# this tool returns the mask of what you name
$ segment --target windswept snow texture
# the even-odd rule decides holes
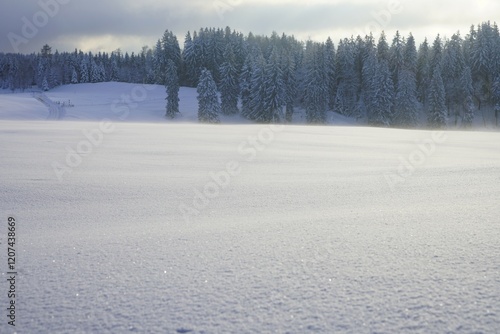
[[[114,123],[114,130],[99,139],[96,122],[42,121],[4,121],[0,123],[0,211],[3,219],[1,269],[6,267],[5,239],[7,215],[15,215],[18,222],[17,333],[476,333],[498,333],[500,329],[500,134],[496,132],[447,132],[444,137],[431,132],[347,127],[316,127],[288,126],[282,129],[261,125],[221,125]],[[60,183],[52,167],[54,161],[65,167],[68,149],[78,151],[81,163],[73,155]],[[0,324],[0,333],[14,333],[3,314]],[[93,132],[96,144],[90,150],[82,131]],[[0,300],[5,312],[7,284],[2,278]],[[211,184],[211,174],[220,177],[221,188]],[[180,212],[179,205],[191,208],[191,215]],[[226,169],[236,172],[230,178],[221,176]],[[404,165],[409,159],[417,166],[413,170]],[[211,199],[201,199],[198,192],[207,192]],[[418,146],[425,140],[426,152]]]

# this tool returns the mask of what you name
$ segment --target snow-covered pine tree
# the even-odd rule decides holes
[[[454,34],[448,42],[446,43],[443,54],[443,66],[442,75],[445,88],[446,102],[448,109],[448,113],[455,116],[455,125],[458,124],[459,115],[464,103],[464,97],[462,94],[463,88],[461,84],[462,75],[464,74],[465,64],[465,60],[462,48],[462,40],[458,34]]]
[[[166,30],[161,41],[163,54],[163,58],[165,62],[165,67],[169,58],[173,61],[178,72],[179,79],[181,75],[182,63],[182,57],[180,48],[177,37],[170,31]]]
[[[48,91],[50,88],[48,82],[47,77],[45,76],[42,81],[42,87],[41,87],[43,91]]]
[[[251,88],[252,66],[252,61],[250,53],[246,59],[242,68],[239,78],[241,99],[241,109],[242,107],[241,114],[248,119],[251,114]]]
[[[90,74],[90,82],[95,83],[100,82],[101,75],[100,75],[99,71],[99,67],[96,63],[94,59],[91,59],[90,65],[91,63]]]
[[[463,101],[462,106],[464,112],[462,122],[462,126],[467,127],[471,127],[475,114],[475,107],[473,101],[473,97],[474,91],[473,86],[472,75],[470,67],[466,66],[464,69],[460,79],[459,78],[460,86],[460,92],[461,100]]]
[[[233,115],[239,113],[238,106],[239,87],[238,78],[239,73],[236,68],[236,62],[232,47],[229,43],[224,53],[225,62],[220,67],[220,79],[219,88],[221,96],[221,112],[225,115]]]
[[[339,42],[336,61],[337,65],[336,70],[338,83],[336,96],[335,97],[335,111],[346,116],[352,116],[354,113],[354,109],[357,99],[357,91],[358,89],[356,81],[357,75],[355,71],[355,58],[353,42],[347,39],[344,39]]]
[[[378,89],[377,75],[378,71],[378,61],[375,48],[374,47],[370,47],[365,50],[365,57],[363,62],[362,77],[362,104],[358,104],[358,112],[361,116],[365,116],[369,119],[372,119],[372,114],[375,108],[376,96]],[[363,111],[361,107],[365,108]]]
[[[439,33],[434,41],[431,52],[430,63],[430,69],[432,73],[436,71],[436,69],[442,70],[442,66],[443,50],[442,41],[440,36]]]
[[[179,113],[179,81],[177,69],[173,60],[169,59],[166,66],[166,80],[165,78],[167,95],[166,100],[167,100],[166,111],[166,117],[171,119],[175,118],[176,114]]]
[[[77,72],[75,68],[73,68],[72,72],[71,83],[74,84],[78,84],[78,77]]]
[[[266,63],[261,51],[259,49],[255,50],[254,60],[252,63],[252,69],[251,71],[252,75],[250,81],[250,89],[249,114],[242,114],[246,117],[257,122],[261,122],[266,123],[268,118],[265,113],[264,108],[264,98],[266,94],[266,89],[264,81],[265,79],[265,73],[264,71]]]
[[[393,120],[392,108],[394,99],[394,85],[392,79],[392,77],[387,60],[380,60],[378,67],[375,82],[378,88],[375,94],[373,105],[373,109],[370,115],[371,116],[369,120],[370,124],[377,126],[390,126]]]
[[[417,63],[417,95],[418,99],[422,105],[426,106],[427,102],[428,91],[430,84],[431,79],[430,58],[430,52],[428,43],[426,38],[419,48]]]
[[[406,41],[406,43],[404,47],[404,56],[403,54],[404,59],[403,64],[404,64],[404,68],[412,72],[417,73],[417,68],[418,56],[415,39],[413,35],[410,33]]]
[[[305,67],[306,71],[305,76],[305,89],[304,100],[306,112],[306,116],[308,123],[315,124],[322,124],[326,123],[327,118],[326,114],[328,106],[328,99],[327,95],[328,89],[328,84],[326,74],[324,51],[324,45],[310,42],[306,49]]]
[[[292,121],[294,111],[295,101],[297,93],[297,83],[295,63],[294,57],[290,51],[286,51],[282,58],[283,79],[285,86],[285,101],[286,107],[285,116],[286,122],[291,123]]]
[[[80,83],[88,83],[89,81],[89,71],[88,66],[89,68],[89,63],[88,56],[85,55],[82,59],[80,65]]]
[[[403,69],[404,63],[404,43],[400,34],[399,31],[397,31],[392,43],[389,53],[390,63],[390,68],[392,75],[393,82],[396,88],[398,86],[399,72]]]
[[[327,83],[328,89],[327,87],[328,106],[329,110],[334,110],[335,104],[335,96],[337,87],[336,68],[336,57],[334,43],[329,36],[325,44],[325,65],[326,71]]]
[[[195,52],[195,48],[193,40],[189,31],[188,31],[185,37],[184,44],[184,48],[182,52],[182,57],[184,66],[185,80],[185,84],[190,87],[196,86],[197,80],[196,71]]]
[[[379,61],[385,60],[388,61],[390,60],[390,55],[389,46],[387,40],[386,35],[384,31],[383,30],[379,38],[377,46],[377,56]]]
[[[198,98],[198,118],[200,122],[207,123],[219,123],[220,105],[216,84],[214,80],[210,71],[206,69],[203,69],[201,74],[197,88]]]
[[[263,98],[263,109],[265,118],[261,121],[277,123],[284,121],[283,107],[286,103],[285,96],[286,89],[283,77],[283,72],[280,66],[280,58],[276,49],[274,48],[265,66],[265,71],[264,82],[265,92]]]
[[[411,128],[416,127],[418,120],[418,115],[419,105],[416,94],[416,80],[415,73],[406,69],[404,69],[399,72],[398,85],[396,93],[395,103],[394,112],[395,110],[394,121],[394,125]]]
[[[427,107],[428,109],[428,118],[429,126],[436,128],[440,128],[446,126],[447,110],[445,100],[445,91],[444,84],[442,78],[440,67],[434,68],[434,70],[429,90],[428,103]]]

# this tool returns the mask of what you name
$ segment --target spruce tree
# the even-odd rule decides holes
[[[473,84],[471,71],[470,67],[466,66],[464,70],[460,79],[461,86],[460,93],[463,108],[464,112],[463,116],[462,125],[465,127],[470,127],[474,119],[475,113],[475,109],[473,101]]]
[[[394,109],[395,113],[394,118],[394,125],[411,128],[417,126],[418,116],[418,111],[419,107],[416,92],[416,78],[414,72],[404,69],[399,72],[398,84],[395,101]]]
[[[252,120],[263,123],[268,122],[268,118],[264,111],[264,98],[266,93],[266,89],[264,81],[265,79],[265,66],[266,62],[264,58],[260,49],[258,49],[254,60],[252,63],[252,75],[250,79],[250,83],[251,87],[249,99],[249,109],[248,107],[249,114],[245,116]]]
[[[265,122],[272,122],[276,123],[284,121],[283,108],[286,102],[285,97],[286,89],[283,76],[283,72],[280,66],[280,59],[277,51],[274,49],[265,67],[265,75],[264,79],[265,91],[263,98],[263,109],[265,117]]]
[[[248,55],[242,68],[239,78],[241,99],[241,109],[242,107],[241,113],[244,117],[249,118],[251,113],[251,88],[252,66],[252,62],[251,55]]]
[[[330,110],[334,110],[335,104],[335,95],[337,86],[336,70],[335,52],[335,48],[333,42],[329,36],[325,45],[325,63],[327,82],[327,87],[328,107]]]
[[[233,115],[239,113],[238,106],[239,87],[238,82],[238,72],[236,68],[236,62],[234,54],[231,45],[227,45],[224,55],[225,61],[220,67],[220,83],[219,85],[221,97],[221,110],[222,114],[227,115]]]
[[[374,97],[373,108],[369,120],[372,125],[381,126],[390,126],[393,120],[392,108],[394,99],[394,85],[392,79],[392,77],[387,60],[383,60],[379,63],[375,80],[375,85],[378,87]]]
[[[78,76],[76,70],[73,68],[71,80],[72,85],[73,84],[77,84],[78,82]]]
[[[206,69],[203,69],[201,74],[197,88],[198,98],[198,118],[200,122],[207,123],[219,123],[220,105],[216,84],[214,80],[210,71]]]
[[[88,66],[89,62],[87,56],[84,56],[80,64],[80,82],[83,83],[88,83],[89,81],[89,71]]]
[[[50,89],[47,79],[47,77],[44,77],[42,81],[42,87],[41,87],[43,91],[48,91]]]
[[[326,74],[325,65],[324,49],[323,45],[312,43],[311,42],[306,50],[306,55],[305,66],[306,70],[305,77],[305,90],[304,99],[307,121],[314,124],[325,124],[327,119],[326,114],[328,107],[328,99],[327,95],[328,89],[328,82]]]
[[[428,102],[428,121],[430,126],[436,128],[440,128],[445,126],[446,124],[447,111],[445,101],[445,90],[440,69],[439,67],[435,69],[433,74],[429,91]]]
[[[291,52],[287,52],[282,58],[283,75],[283,79],[285,86],[285,101],[286,107],[285,116],[286,122],[291,123],[294,111],[295,100],[297,93],[297,81],[296,74],[295,61],[293,56]]]
[[[174,62],[170,58],[167,62],[166,71],[166,80],[165,78],[166,85],[167,99],[166,97],[167,102],[166,109],[166,117],[171,119],[175,118],[176,114],[179,113],[179,83],[178,72]]]
[[[428,89],[429,89],[431,78],[432,73],[430,67],[430,51],[427,39],[425,39],[423,43],[419,46],[417,65],[417,95],[420,103],[426,106],[427,104]]]

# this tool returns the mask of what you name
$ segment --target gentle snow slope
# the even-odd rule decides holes
[[[197,93],[195,88],[181,87],[179,92],[180,106],[180,112],[174,120],[165,120],[166,96],[165,87],[157,85],[149,85],[110,82],[106,83],[83,84],[59,86],[43,94],[55,103],[65,104],[65,113],[59,117],[68,120],[101,120],[105,118],[117,122],[198,122],[197,109],[198,111]],[[0,115],[0,120],[25,119],[45,119],[49,115],[46,107],[34,98],[33,94],[5,94],[9,91],[0,91]],[[355,125],[355,121],[336,113],[328,112],[328,122],[338,125]],[[245,124],[252,123],[238,115],[232,116],[225,116],[221,115],[221,123],[234,123]],[[297,108],[293,118],[293,123],[302,124],[306,122],[305,112]]]
[[[0,210],[3,221],[2,241],[5,248],[7,214],[18,217],[18,333],[272,333],[492,333],[500,331],[500,154],[498,133],[449,132],[445,139],[430,132],[344,127],[287,127],[281,131],[258,125],[206,126],[183,124],[160,125],[125,123],[114,124],[114,131],[103,135],[102,144],[88,148],[82,131],[94,131],[100,125],[87,122],[11,122],[0,122]],[[75,166],[58,181],[51,165],[55,162],[65,166],[66,148],[91,152],[69,162]],[[240,168],[223,190],[210,184],[211,174],[236,167]],[[206,203],[198,200],[199,215],[183,216],[178,206],[192,207],[196,192],[206,190],[214,196]],[[395,181],[400,159],[423,163],[411,173],[401,167],[405,182],[389,186],[385,176]],[[7,282],[0,283],[1,305],[6,305]],[[427,141],[429,156],[419,152],[417,141]],[[2,316],[0,333],[13,333]],[[5,249],[1,256],[2,269],[6,266]],[[428,144],[433,135],[439,144]]]

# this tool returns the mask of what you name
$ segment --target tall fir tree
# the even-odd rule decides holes
[[[265,117],[263,121],[276,123],[283,122],[285,118],[284,116],[283,109],[286,103],[285,95],[286,89],[282,70],[280,66],[281,64],[280,58],[276,49],[274,49],[271,54],[266,64],[264,74],[265,72],[264,82],[265,90],[263,98],[263,109]]]
[[[473,88],[472,73],[470,67],[466,66],[464,69],[459,82],[461,83],[460,88],[460,94],[462,102],[463,114],[462,125],[465,127],[469,127],[472,125],[475,115],[475,108],[473,100],[474,89]]]
[[[76,69],[73,68],[72,73],[71,83],[74,84],[78,84],[78,77]]]
[[[297,95],[297,89],[296,66],[295,60],[290,51],[289,51],[282,57],[283,77],[285,88],[285,102],[286,106],[285,115],[286,122],[291,123],[293,117],[295,104],[295,100]]]
[[[241,113],[243,116],[248,118],[251,113],[251,93],[252,85],[251,87],[252,67],[252,63],[253,61],[251,55],[249,54],[246,59],[241,71],[239,78],[240,87],[241,103],[241,109],[242,107]]]
[[[326,71],[327,87],[328,107],[330,110],[334,110],[335,104],[335,95],[337,87],[336,68],[336,63],[335,59],[336,57],[334,43],[329,36],[325,44],[325,67]]]
[[[219,114],[220,116],[220,108],[221,110],[216,84],[210,71],[206,69],[203,69],[201,74],[197,88],[198,112],[198,118],[200,122],[207,123],[219,123],[220,121]]]
[[[268,117],[265,113],[264,108],[264,98],[266,93],[265,78],[265,66],[266,62],[260,49],[255,51],[256,53],[255,57],[252,63],[252,68],[250,82],[250,92],[248,108],[249,114],[242,114],[248,118],[255,121],[264,123],[268,122]]]
[[[430,51],[427,39],[425,39],[423,43],[419,46],[417,65],[417,96],[421,104],[425,106],[427,105],[427,101],[428,91],[430,84],[431,79],[430,56]]]
[[[429,126],[436,128],[443,128],[446,124],[447,114],[447,110],[445,102],[445,91],[444,84],[442,78],[440,67],[434,68],[434,70],[429,91],[428,102],[428,118]]]
[[[374,97],[373,108],[369,120],[372,125],[379,126],[389,126],[392,124],[393,118],[392,108],[394,100],[394,86],[390,69],[387,60],[381,60],[379,63],[375,80],[375,83],[378,87]]]
[[[327,98],[328,87],[327,72],[325,67],[324,46],[316,43],[310,43],[308,46],[305,64],[306,69],[305,80],[305,90],[304,99],[307,121],[313,124],[322,124],[326,123],[327,119],[326,113],[328,108],[328,96]]]
[[[220,79],[219,88],[221,96],[221,112],[225,115],[233,115],[239,113],[238,106],[239,87],[238,78],[239,74],[236,67],[236,60],[231,45],[228,44],[224,53],[225,62],[220,67]]]
[[[175,118],[176,114],[179,113],[179,83],[178,72],[175,64],[172,59],[168,59],[166,67],[166,79],[165,77],[167,97],[166,98],[167,102],[166,109],[166,117],[171,119]]]
[[[394,115],[394,125],[403,127],[412,128],[416,126],[418,122],[418,118],[419,104],[417,98],[415,73],[409,70],[405,69],[399,72],[398,85],[395,98]]]

